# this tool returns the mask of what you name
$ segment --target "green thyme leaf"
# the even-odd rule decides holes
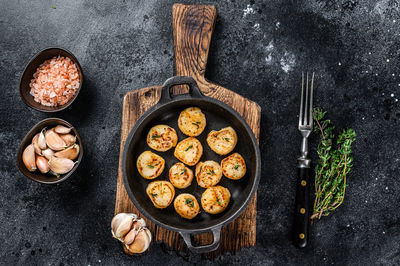
[[[190,145],[190,147],[189,145],[185,151],[187,151],[192,148],[193,148],[193,145]]]
[[[180,174],[181,175],[185,173],[187,171],[186,168],[182,170]]]
[[[226,141],[230,141],[228,140],[230,139],[225,137],[224,140]]]
[[[155,167],[152,165],[146,165],[150,168],[153,169]]]
[[[354,130],[350,129],[343,130],[338,136],[335,143],[334,127],[331,120],[325,119],[326,112],[319,108],[313,108],[314,132],[320,135],[320,141],[317,147],[317,153],[319,158],[318,163],[315,167],[315,198],[313,212],[310,220],[319,219],[323,216],[328,216],[330,213],[341,205],[344,199],[346,186],[346,180],[347,174],[351,171],[353,164],[353,158],[351,154],[352,150],[351,147],[356,138],[356,134]]]
[[[235,165],[234,168],[236,171],[239,167],[239,165]]]
[[[156,193],[151,193],[152,196],[155,197],[159,194]]]
[[[186,205],[188,205],[190,207],[194,207],[194,201],[192,199],[186,198]]]
[[[221,203],[219,198],[217,197],[216,199],[217,203],[221,206],[223,206],[222,203]]]
[[[198,129],[199,127],[200,122],[198,121],[195,123],[191,123],[196,126],[197,126]]]
[[[156,134],[154,135],[152,135],[152,139],[159,138],[162,136]]]

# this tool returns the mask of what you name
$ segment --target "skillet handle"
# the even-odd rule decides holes
[[[191,233],[179,232],[180,234],[183,238],[186,244],[191,251],[195,253],[205,253],[213,251],[217,249],[218,249],[220,242],[220,237],[221,227],[217,227],[212,229],[211,230],[213,234],[213,241],[211,244],[203,246],[193,246],[191,242]]]
[[[171,90],[170,90],[172,86],[179,85],[185,85],[183,84],[189,85],[189,92],[188,94],[192,97],[194,97],[199,98],[203,96],[197,85],[196,81],[191,77],[187,76],[175,76],[170,78],[165,81],[162,87],[161,93],[161,97],[159,103],[164,103],[169,101],[172,100]]]

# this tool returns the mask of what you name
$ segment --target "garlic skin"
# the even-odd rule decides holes
[[[38,145],[41,150],[44,150],[48,147],[47,146],[44,133],[42,133],[46,130],[44,128],[39,134],[38,141]]]
[[[24,164],[28,171],[33,172],[37,169],[35,159],[35,149],[33,144],[29,144],[25,149],[22,155],[22,159]]]
[[[47,146],[51,149],[55,151],[59,151],[62,150],[67,147],[67,146],[63,139],[52,129],[45,132],[45,138]]]
[[[60,136],[68,147],[76,143],[76,136],[74,136],[71,134],[61,134],[58,136]]]
[[[42,154],[47,160],[51,160],[49,159],[54,155],[54,151],[49,148],[48,148],[44,150],[42,150]]]
[[[35,135],[32,140],[32,143],[34,147],[35,153],[39,155],[42,155],[41,149],[40,149],[38,141],[40,133],[39,133]]]
[[[71,132],[71,128],[66,127],[62,125],[57,125],[54,129],[55,132],[59,134],[67,134]]]
[[[61,151],[54,153],[54,156],[60,158],[66,158],[72,160],[76,159],[79,154],[80,146],[76,144],[74,144],[74,145],[67,148]]]
[[[40,172],[44,174],[48,172],[49,172],[50,168],[48,162],[48,161],[45,157],[38,155],[36,155],[36,164],[37,168]]]
[[[54,173],[59,174],[64,174],[69,172],[70,171],[71,171],[75,164],[72,160],[64,158],[59,158],[52,156],[48,162],[48,164],[50,168]]]

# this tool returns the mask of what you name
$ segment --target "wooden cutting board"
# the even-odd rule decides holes
[[[174,75],[181,75],[192,76],[197,82],[199,87],[204,95],[215,98],[229,105],[242,115],[253,131],[258,141],[259,138],[261,110],[259,105],[227,89],[206,80],[204,76],[207,62],[210,43],[217,15],[216,6],[208,5],[193,5],[175,4],[172,9],[173,25],[174,52],[175,58]],[[123,106],[120,153],[115,209],[115,215],[122,212],[137,213],[146,220],[147,224],[153,235],[153,241],[163,243],[166,249],[185,253],[189,251],[178,233],[157,226],[141,215],[129,198],[124,186],[122,170],[122,154],[125,141],[131,129],[140,116],[152,106],[158,102],[161,94],[161,86],[153,86],[129,92],[124,96]],[[220,246],[218,250],[204,255],[209,258],[216,258],[225,251],[234,252],[244,247],[254,246],[256,241],[257,192],[246,209],[238,218],[222,229]],[[212,242],[212,233],[195,235],[193,243],[204,245]],[[173,89],[175,94],[188,92],[184,85]]]

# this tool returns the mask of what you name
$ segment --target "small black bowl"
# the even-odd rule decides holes
[[[36,55],[32,58],[25,68],[20,80],[20,94],[24,102],[29,106],[34,109],[44,112],[55,112],[60,111],[68,107],[75,100],[81,89],[83,81],[83,73],[80,65],[76,57],[72,53],[65,49],[59,48],[47,48]],[[57,56],[69,57],[75,64],[77,68],[80,80],[80,85],[74,96],[65,104],[60,106],[53,107],[49,106],[45,106],[35,101],[33,97],[30,93],[30,89],[29,85],[31,80],[33,79],[33,75],[36,71],[39,66],[46,60],[50,59]]]
[[[71,124],[64,120],[57,118],[48,118],[41,121],[34,126],[27,134],[22,141],[19,148],[17,156],[17,162],[19,169],[24,175],[33,180],[40,183],[53,184],[61,182],[65,180],[72,175],[79,165],[82,159],[83,155],[83,147],[81,139],[77,131]],[[31,144],[33,137],[38,133],[44,128],[51,128],[58,125],[63,125],[67,127],[72,128],[72,132],[76,137],[76,144],[79,144],[80,148],[78,157],[75,161],[75,165],[69,173],[63,174],[58,177],[48,173],[43,175],[39,170],[32,172],[28,171],[24,164],[22,159],[22,155],[26,147]]]

